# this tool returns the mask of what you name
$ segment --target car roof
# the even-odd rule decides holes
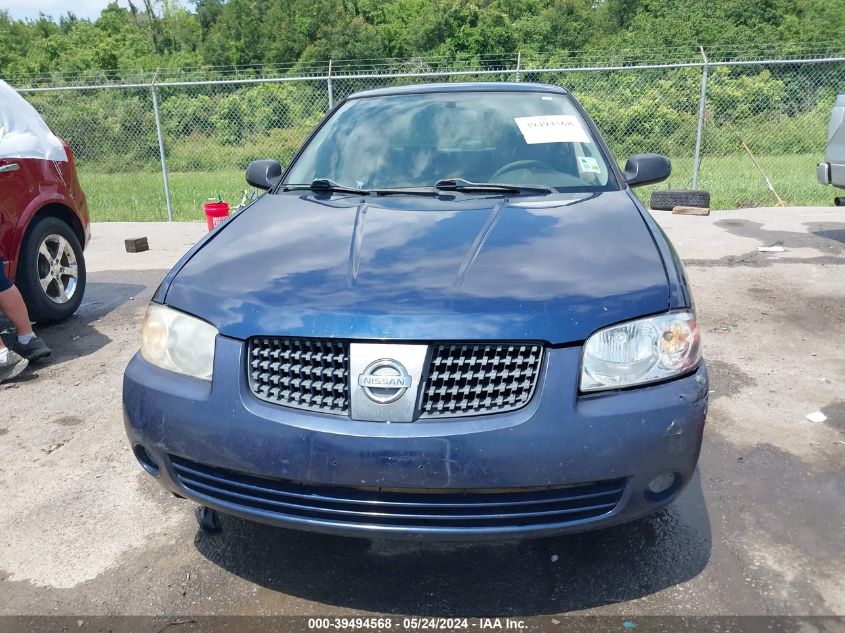
[[[394,95],[440,93],[479,92],[539,92],[563,94],[569,94],[564,88],[548,84],[513,82],[464,82],[460,83],[443,83],[421,84],[373,89],[352,94],[347,99],[354,99]]]

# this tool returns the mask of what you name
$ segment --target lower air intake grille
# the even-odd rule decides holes
[[[566,486],[502,491],[491,490],[435,491],[395,490],[309,485],[291,481],[266,478],[210,466],[171,456],[177,482],[197,500],[213,502],[230,508],[274,518],[305,519],[318,522],[375,527],[436,528],[456,529],[525,527],[569,524],[598,518],[613,511],[623,496],[626,480],[619,479]]]
[[[541,364],[543,347],[535,345],[505,344],[483,345],[458,345],[441,344],[433,346],[429,373],[422,402],[421,418],[453,417],[507,412],[521,408],[529,402],[534,392]]]
[[[348,345],[344,342],[328,339],[299,339],[271,337],[258,337],[249,340],[249,383],[253,393],[261,399],[281,405],[333,414],[347,414],[349,410],[349,362]]]

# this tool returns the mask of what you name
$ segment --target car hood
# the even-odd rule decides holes
[[[581,341],[602,326],[669,309],[669,290],[663,262],[642,216],[626,191],[527,197],[445,195],[440,197],[331,195],[310,193],[266,194],[219,229],[179,270],[166,293],[166,304],[212,322],[222,334],[241,339],[256,335],[419,340],[535,340],[558,344]]]

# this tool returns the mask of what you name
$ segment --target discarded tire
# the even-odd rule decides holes
[[[656,210],[672,210],[675,206],[692,207],[699,207],[706,208],[710,206],[710,195],[708,191],[694,190],[660,190],[652,193],[650,204],[650,208]]]

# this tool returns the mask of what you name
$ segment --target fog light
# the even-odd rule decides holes
[[[666,472],[659,475],[650,481],[647,487],[649,492],[655,495],[660,495],[674,486],[677,478],[676,474],[672,472]]]
[[[151,475],[157,477],[160,473],[160,467],[150,456],[142,445],[136,444],[133,450],[134,455],[144,469]]]

